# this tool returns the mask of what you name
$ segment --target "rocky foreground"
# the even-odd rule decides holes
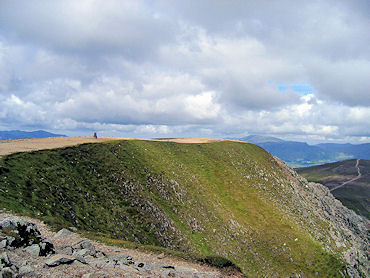
[[[34,219],[19,218],[9,214],[0,212],[0,277],[81,277],[85,278],[112,277],[222,277],[226,276],[217,269],[209,266],[180,261],[157,254],[144,253],[133,250],[107,246],[97,242],[90,241],[67,229],[63,229],[56,233],[52,232],[44,223]],[[242,277],[240,273],[227,276]]]

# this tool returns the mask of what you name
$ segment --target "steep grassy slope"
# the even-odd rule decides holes
[[[353,159],[310,167],[300,168],[296,170],[309,181],[318,182],[326,186],[330,189],[338,188],[330,192],[345,205],[359,214],[370,219],[370,213],[369,209],[370,205],[370,160],[360,159],[358,166],[361,174],[361,178],[355,179],[358,175],[358,170],[356,166],[357,160]],[[347,183],[341,187],[337,188],[339,186],[344,183]]]
[[[339,252],[351,248],[354,243],[344,240],[350,231],[340,230],[318,203],[320,198],[315,196],[317,188],[310,188],[282,166],[264,150],[252,144],[229,142],[222,142],[206,144],[180,144],[168,142],[133,141],[120,141],[100,144],[88,144],[61,149],[14,154],[3,158],[0,163],[0,202],[3,207],[19,213],[40,217],[54,226],[76,226],[80,229],[108,235],[113,238],[160,246],[180,251],[210,255],[219,255],[229,259],[239,266],[244,273],[253,277],[265,275],[282,277],[304,272],[308,277],[319,273],[320,277],[337,277],[344,268],[342,261],[338,258]]]

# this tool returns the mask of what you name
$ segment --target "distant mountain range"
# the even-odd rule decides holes
[[[288,141],[273,137],[256,135],[252,135],[239,139],[241,140],[255,144],[265,149],[273,155],[278,157],[292,166],[297,167],[310,166],[333,162],[341,160],[355,158],[366,159],[370,159],[370,143],[360,144],[356,145],[347,143],[348,144],[324,143],[325,144],[310,145],[304,142]]]
[[[64,135],[51,133],[46,131],[40,130],[28,132],[28,131],[15,130],[11,130],[9,131],[0,131],[0,140],[16,139],[33,138],[38,138],[57,137],[67,137]]]

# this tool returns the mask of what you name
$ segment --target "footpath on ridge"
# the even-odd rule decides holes
[[[61,137],[39,138],[22,139],[0,140],[0,157],[6,155],[13,153],[20,152],[26,152],[47,149],[63,148],[64,147],[73,146],[86,143],[100,143],[115,140],[138,140],[161,141],[165,142],[188,143],[207,143],[211,142],[224,141],[225,139],[197,138],[174,138],[152,139],[133,138],[119,137],[100,137],[96,138],[87,136],[82,136],[80,137]]]

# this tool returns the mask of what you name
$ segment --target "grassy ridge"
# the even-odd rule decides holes
[[[270,154],[255,145],[232,142],[223,142],[204,144],[180,144],[168,142],[133,141],[119,141],[101,144],[88,144],[61,149],[15,154],[4,157],[0,163],[0,202],[3,207],[19,213],[32,215],[43,219],[52,225],[60,227],[76,226],[80,229],[122,240],[169,248],[174,250],[227,258],[240,267],[244,273],[252,277],[264,275],[288,276],[300,272],[313,277],[317,271],[321,277],[337,277],[344,264],[335,257],[323,251],[319,243],[313,240],[304,226],[298,224],[281,209],[278,200],[283,199],[288,204],[291,196],[283,195],[283,186],[289,182]]]

